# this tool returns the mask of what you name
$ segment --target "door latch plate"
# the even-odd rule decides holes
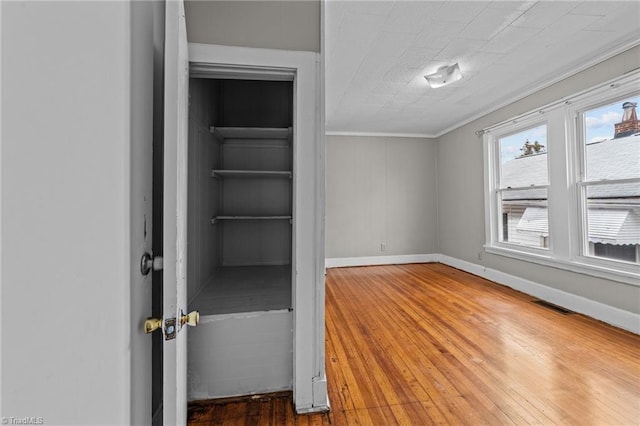
[[[176,326],[176,318],[167,318],[169,319],[165,319],[164,330],[165,340],[172,340],[176,338],[177,329]]]

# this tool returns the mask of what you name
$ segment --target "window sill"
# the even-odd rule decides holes
[[[632,265],[627,266],[628,270],[615,269],[607,265],[598,264],[603,262],[596,258],[594,263],[589,262],[593,259],[587,258],[580,258],[580,260],[572,261],[554,258],[548,255],[535,254],[498,246],[485,245],[484,248],[487,253],[503,256],[554,268],[624,283],[640,287],[640,267]]]

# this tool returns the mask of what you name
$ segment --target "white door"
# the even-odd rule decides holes
[[[164,264],[163,277],[163,300],[165,339],[163,346],[163,425],[181,425],[186,423],[186,328],[180,325],[180,316],[186,309],[186,216],[187,170],[188,52],[183,0],[167,0],[165,15],[164,106],[164,164],[163,251]],[[175,317],[175,338],[171,339],[171,328],[166,322]]]

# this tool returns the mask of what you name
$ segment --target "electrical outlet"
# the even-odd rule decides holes
[[[387,246],[386,243],[381,243],[380,247],[381,251],[385,251],[387,250]]]

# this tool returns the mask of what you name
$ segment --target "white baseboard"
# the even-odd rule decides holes
[[[489,280],[563,307],[599,320],[640,335],[640,315],[617,308],[557,289],[496,270],[479,265],[443,255],[439,255],[439,262],[482,277]]]
[[[424,255],[384,256],[326,259],[326,268],[353,266],[438,262],[470,273],[552,303],[634,333],[640,335],[640,315],[582,297],[496,270],[448,256],[439,254],[422,254]]]
[[[381,256],[356,257],[346,258],[329,258],[325,259],[325,267],[328,268],[362,266],[384,265],[395,264],[422,263],[438,262],[438,254],[415,254],[413,255],[403,255]]]

